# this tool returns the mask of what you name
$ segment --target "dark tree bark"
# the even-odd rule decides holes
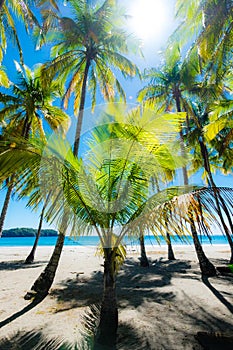
[[[49,261],[49,262],[44,270],[37,279],[31,288],[31,291],[27,292],[24,298],[27,300],[34,298],[39,298],[44,297],[47,295],[52,284],[57,270],[60,259],[61,254],[64,243],[65,237],[65,233],[67,229],[66,217],[64,216],[58,236],[56,244],[52,255]]]
[[[202,155],[204,166],[205,169],[208,175],[209,185],[213,190],[216,205],[216,209],[223,228],[229,244],[231,252],[230,263],[231,264],[233,264],[233,242],[232,238],[233,230],[233,225],[232,221],[231,216],[227,207],[224,202],[224,200],[216,187],[211,171],[210,167],[208,150],[202,138],[203,137],[199,138],[199,143]],[[226,215],[231,230],[231,234],[226,224],[222,213],[222,208]]]
[[[209,260],[206,256],[204,252],[201,244],[198,237],[195,226],[194,222],[191,216],[190,217],[191,225],[190,223],[191,228],[194,245],[197,256],[202,274],[204,276],[211,277],[216,275],[216,270],[214,266]]]
[[[140,258],[140,266],[145,267],[149,267],[149,263],[146,253],[145,245],[144,234],[141,234],[139,238],[140,244],[141,257]]]
[[[98,345],[104,346],[103,349],[116,349],[116,343],[118,323],[118,313],[116,291],[116,272],[115,267],[116,249],[110,248],[104,248],[104,288],[102,301],[100,315],[100,321],[97,334],[97,344],[96,348],[99,349]]]
[[[84,74],[84,76],[81,93],[80,104],[78,116],[78,119],[76,129],[74,145],[73,150],[73,154],[76,156],[78,156],[78,154],[80,139],[82,125],[84,112],[85,103],[86,93],[86,87],[87,83],[88,73],[90,67],[91,61],[89,58],[86,63]]]
[[[11,181],[8,186],[7,191],[4,202],[2,209],[1,215],[0,218],[0,238],[2,235],[2,233],[7,212],[9,205],[10,200],[13,189],[13,184]]]
[[[171,242],[171,239],[169,233],[167,232],[166,236],[167,240],[168,252],[168,260],[176,260],[175,257]]]
[[[25,264],[29,264],[34,262],[34,258],[36,249],[38,245],[39,240],[41,233],[42,226],[44,217],[44,213],[49,200],[50,194],[48,194],[41,212],[38,229],[37,232],[34,244],[31,251],[25,261]]]

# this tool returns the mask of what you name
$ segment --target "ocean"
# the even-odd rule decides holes
[[[34,237],[19,237],[15,238],[11,237],[10,238],[2,237],[0,240],[0,247],[2,247],[32,246],[34,242]],[[75,240],[73,238],[65,237],[65,246],[74,246],[76,245],[81,246],[97,246],[99,243],[99,238],[96,236],[82,236]],[[221,235],[212,235],[211,243],[207,237],[200,237],[202,244],[211,244],[216,245],[227,244],[228,242],[225,236]],[[41,237],[39,241],[39,246],[54,246],[56,242],[57,237]],[[145,245],[153,245],[157,246],[159,245],[154,236],[147,235],[145,238]],[[192,239],[193,238],[189,237],[188,242],[184,242],[179,239],[172,239],[172,244],[177,245],[192,244]],[[123,241],[128,245],[138,245],[138,239],[127,239],[127,238]],[[160,245],[166,245],[166,241],[160,235]]]

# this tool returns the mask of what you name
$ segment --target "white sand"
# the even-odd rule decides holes
[[[229,276],[220,276],[209,279],[209,285],[203,284],[193,246],[173,246],[177,260],[169,263],[166,258],[166,247],[147,247],[148,256],[153,263],[149,268],[140,268],[138,264],[139,251],[137,247],[133,246],[128,249],[127,260],[117,276],[117,290],[119,305],[119,338],[122,344],[119,349],[165,349],[169,350],[192,349],[201,349],[194,337],[197,331],[233,331],[233,321],[232,317],[233,309],[233,278]],[[55,280],[50,294],[37,306],[19,316],[18,312],[31,303],[22,298],[46,265],[52,251],[53,247],[39,247],[36,256],[36,262],[30,266],[22,264],[31,247],[0,247],[0,322],[9,319],[7,324],[1,323],[1,337],[10,336],[18,331],[40,330],[45,334],[51,336],[60,336],[70,341],[74,341],[80,338],[81,317],[89,304],[101,302],[103,262],[102,258],[95,256],[95,249],[91,247],[73,247],[65,246]],[[230,251],[227,245],[211,246],[204,246],[207,255],[216,266],[223,265],[229,259]],[[9,316],[13,316],[10,323]]]

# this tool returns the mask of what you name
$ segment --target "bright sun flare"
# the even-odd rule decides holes
[[[162,29],[165,25],[166,17],[164,2],[164,0],[135,0],[129,10],[131,17],[129,21],[130,30],[138,37],[144,40],[156,37],[160,33]]]

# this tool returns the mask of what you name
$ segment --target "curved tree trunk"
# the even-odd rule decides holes
[[[204,252],[198,237],[193,219],[190,216],[191,225],[190,223],[191,228],[194,245],[197,256],[202,274],[204,276],[206,276],[211,277],[216,275],[216,270],[214,266],[209,260],[206,256]]]
[[[167,231],[166,236],[167,243],[168,249],[168,260],[176,260],[175,257],[171,242],[170,234]]]
[[[33,246],[31,250],[31,251],[27,257],[25,261],[25,264],[30,264],[34,262],[34,258],[36,249],[38,244],[41,233],[42,226],[43,220],[43,211],[44,207],[42,210],[42,212],[40,216],[39,224],[35,239]]]
[[[39,224],[36,236],[34,243],[34,244],[31,251],[25,261],[25,264],[30,264],[34,262],[34,258],[36,249],[38,244],[41,233],[42,226],[44,217],[44,213],[48,202],[49,196],[50,195],[48,195],[41,212],[40,217]]]
[[[52,255],[47,265],[44,270],[37,279],[31,288],[31,291],[27,292],[24,298],[27,300],[34,298],[42,298],[46,296],[53,282],[58,266],[60,259],[61,254],[64,243],[65,237],[65,233],[67,229],[68,225],[67,224],[66,216],[64,215],[61,225],[61,227],[59,230],[57,241]]]
[[[62,229],[59,232],[57,242],[52,255],[45,269],[42,273],[37,279],[31,289],[35,292],[28,292],[25,296],[26,299],[31,299],[36,295],[38,296],[43,295],[47,295],[50,288],[53,282],[60,258],[64,243],[64,240],[67,228],[67,216],[64,212],[61,225]],[[88,59],[85,68],[80,101],[78,120],[76,128],[75,141],[74,140],[73,154],[78,157],[78,153],[80,138],[82,124],[84,108],[85,104],[86,92],[87,81],[88,73],[91,61],[92,60]]]
[[[10,200],[12,191],[14,186],[13,185],[12,181],[8,186],[7,192],[5,198],[2,210],[0,218],[0,238],[2,235],[2,233],[6,216],[8,207],[9,205]]]
[[[230,248],[231,251],[230,264],[233,264],[233,241],[231,236],[233,233],[233,226],[231,216],[227,207],[224,202],[223,198],[222,197],[219,193],[217,189],[214,181],[212,175],[210,167],[208,151],[206,146],[203,140],[199,138],[199,142],[203,159],[204,165],[204,167],[208,175],[209,180],[209,184],[210,186],[213,190],[216,206],[217,212],[228,241]],[[228,220],[231,231],[231,233],[230,233],[223,216],[221,206],[222,206]]]
[[[104,248],[104,288],[102,301],[100,315],[100,321],[97,334],[97,349],[99,344],[105,347],[102,349],[116,349],[116,343],[118,323],[118,313],[116,293],[116,281],[115,258],[116,254],[115,249],[109,248]]]
[[[190,226],[195,249],[199,263],[202,274],[202,275],[207,276],[215,276],[216,274],[216,270],[214,266],[209,260],[206,256],[202,248],[201,244],[199,240],[194,221],[191,214],[190,213],[189,218],[191,223]],[[182,128],[180,131],[181,155],[185,156],[184,137],[183,138]],[[188,185],[188,179],[187,168],[183,166],[183,175],[184,185]],[[178,97],[176,100],[177,111],[179,112],[181,111],[180,106],[180,101]]]
[[[140,266],[145,267],[149,267],[149,263],[146,253],[145,245],[144,234],[140,234],[139,240],[140,242],[140,249],[141,253],[140,260]]]

